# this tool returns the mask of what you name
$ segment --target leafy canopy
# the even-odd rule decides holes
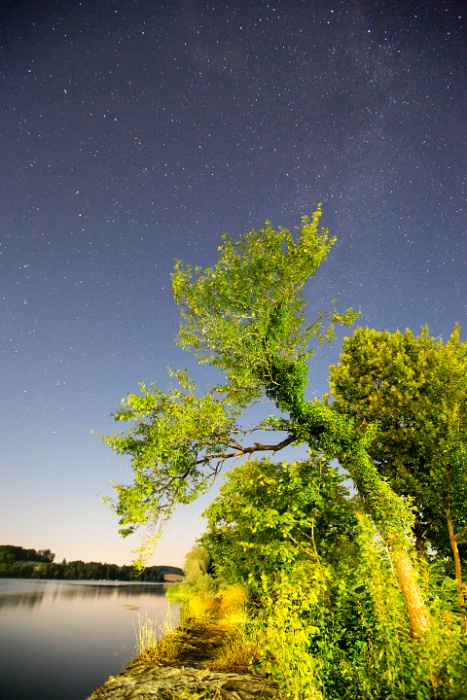
[[[187,503],[208,487],[226,459],[266,451],[274,452],[289,444],[307,444],[314,451],[339,460],[348,470],[361,497],[362,504],[392,554],[409,613],[412,635],[416,638],[426,631],[428,621],[409,554],[412,517],[409,507],[380,476],[366,450],[378,431],[371,425],[364,433],[355,430],[351,419],[341,416],[319,401],[307,402],[305,396],[313,340],[321,345],[333,339],[336,324],[351,325],[358,315],[350,308],[346,313],[318,311],[314,319],[306,319],[303,290],[327,255],[334,241],[319,225],[320,209],[310,218],[304,219],[295,239],[287,229],[273,230],[269,223],[259,231],[252,230],[235,243],[225,236],[216,266],[205,270],[177,265],[172,278],[175,298],[180,306],[183,320],[178,337],[178,344],[194,352],[199,361],[216,367],[225,379],[201,399],[197,397],[194,385],[184,374],[174,374],[183,388],[164,392],[154,385],[141,396],[128,396],[116,418],[133,422],[127,433],[104,439],[117,451],[131,455],[135,478],[132,486],[115,486],[119,499],[115,507],[126,535],[141,524],[154,526],[169,517],[177,503]],[[286,431],[286,439],[272,444],[242,445],[239,417],[244,408],[264,395],[273,401],[280,413],[262,422],[263,429]]]
[[[341,314],[334,306],[330,311],[319,310],[313,320],[306,317],[303,290],[327,256],[335,240],[318,224],[322,213],[319,208],[311,217],[304,217],[296,236],[283,227],[275,231],[268,222],[261,230],[251,230],[234,243],[228,234],[224,236],[216,265],[204,270],[177,263],[172,278],[174,296],[181,309],[182,322],[177,341],[179,345],[193,352],[200,362],[208,363],[219,369],[225,380],[200,397],[195,384],[184,372],[170,372],[178,386],[165,391],[154,384],[126,397],[113,418],[130,424],[126,431],[101,438],[115,451],[131,457],[134,480],[132,485],[114,484],[118,499],[113,506],[120,519],[121,532],[125,537],[142,524],[155,532],[170,515],[176,505],[190,502],[209,487],[225,460],[267,450],[274,452],[296,440],[281,416],[274,416],[262,427],[289,431],[287,438],[280,443],[243,445],[239,416],[250,403],[264,396],[274,401],[280,410],[292,410],[297,414],[304,410],[309,358],[313,353],[312,340],[319,347],[333,339],[336,324],[351,325],[359,314],[350,309]]]
[[[335,309],[328,311],[319,310],[314,320],[306,319],[303,289],[325,259],[336,239],[330,238],[327,229],[318,230],[322,210],[318,209],[311,217],[304,217],[296,241],[290,231],[281,227],[276,232],[268,221],[260,231],[253,229],[235,242],[226,234],[219,249],[219,259],[215,266],[207,269],[184,267],[178,261],[172,280],[175,299],[181,308],[182,323],[178,337],[178,344],[193,351],[199,360],[217,367],[224,373],[226,382],[218,389],[224,393],[231,404],[242,408],[265,393],[276,399],[277,373],[293,367],[298,368],[290,379],[297,383],[297,388],[305,388],[307,379],[307,361],[312,353],[311,340],[316,336],[319,346],[334,339],[335,324],[351,325],[358,314],[349,309],[343,315]]]
[[[339,364],[331,369],[331,391],[335,399],[333,408],[341,414],[351,418],[358,430],[365,430],[369,423],[379,423],[378,433],[368,446],[368,451],[379,472],[387,479],[396,493],[411,497],[416,509],[416,531],[420,548],[428,544],[442,556],[451,555],[453,540],[449,541],[448,522],[451,518],[455,537],[460,544],[467,533],[467,453],[466,448],[467,426],[467,343],[459,341],[459,327],[456,326],[447,342],[431,337],[426,326],[417,337],[409,329],[402,333],[359,328],[345,341]]]
[[[259,586],[263,572],[291,571],[298,560],[318,562],[323,553],[328,560],[338,560],[342,555],[341,549],[354,528],[353,506],[346,488],[342,485],[343,477],[329,465],[326,458],[310,454],[309,458],[290,464],[286,462],[275,463],[266,458],[244,462],[227,475],[219,495],[204,513],[208,520],[207,531],[202,540],[214,563],[217,575],[231,583],[248,583],[250,591]]]

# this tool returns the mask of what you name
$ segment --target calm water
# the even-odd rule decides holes
[[[138,627],[138,614],[143,617],[147,616],[162,623],[167,619],[169,604],[164,595],[167,586],[159,584],[136,584],[97,582],[44,581],[19,579],[0,579],[0,700],[83,700],[110,676],[120,672],[136,654],[136,631]],[[173,605],[170,609],[175,625],[177,610]]]

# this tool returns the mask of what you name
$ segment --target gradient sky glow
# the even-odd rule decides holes
[[[235,237],[267,220],[292,229],[322,201],[324,225],[339,238],[328,260],[307,293],[313,309],[337,297],[342,307],[362,307],[361,325],[392,330],[429,324],[433,335],[447,337],[458,320],[465,340],[467,325],[467,105],[466,96],[467,38],[464,3],[460,0],[246,0],[204,2],[200,0],[3,1],[0,8],[0,412],[0,543],[51,549],[61,558],[129,563],[138,539],[120,539],[115,515],[100,503],[99,495],[111,493],[110,480],[130,480],[129,462],[113,453],[90,431],[113,432],[114,425],[108,414],[142,381],[167,385],[166,366],[186,367],[203,382],[209,379],[205,369],[196,369],[192,358],[172,344],[180,321],[168,279],[176,258],[205,267],[214,262],[221,235],[227,231]],[[180,510],[161,541],[152,563],[178,565],[205,526],[199,516],[211,497]],[[339,356],[339,342],[312,361],[309,396],[320,395],[327,390],[327,369]]]

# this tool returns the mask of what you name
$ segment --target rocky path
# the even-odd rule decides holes
[[[262,677],[243,671],[225,672],[210,670],[209,666],[218,648],[228,641],[228,634],[225,629],[198,625],[184,630],[179,636],[179,644],[177,658],[168,665],[160,662],[138,659],[131,663],[127,669],[119,675],[110,677],[104,685],[92,693],[87,700],[149,700],[153,698],[164,700],[276,700],[280,697],[276,684]]]

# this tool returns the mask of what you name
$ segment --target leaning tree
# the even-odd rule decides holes
[[[154,384],[126,397],[114,418],[131,424],[126,431],[102,438],[117,452],[131,457],[134,479],[131,485],[114,484],[118,499],[112,504],[119,517],[122,535],[130,534],[141,525],[147,527],[149,547],[176,505],[189,503],[212,484],[226,460],[259,453],[275,453],[289,445],[308,445],[312,450],[338,460],[351,476],[367,514],[371,517],[392,558],[406,602],[413,637],[419,637],[429,625],[411,557],[412,512],[407,502],[381,477],[367,450],[374,441],[378,427],[370,423],[365,430],[356,430],[350,417],[338,414],[320,400],[306,400],[309,360],[320,346],[333,340],[337,325],[351,326],[359,314],[351,309],[341,312],[334,308],[307,313],[303,290],[326,258],[335,240],[320,226],[320,208],[310,218],[305,217],[295,236],[285,228],[274,230],[268,222],[261,230],[251,230],[235,242],[225,234],[216,265],[205,270],[177,263],[171,281],[182,319],[177,344],[193,353],[200,363],[206,363],[218,369],[222,380],[203,395],[197,394],[195,382],[184,371],[171,373],[177,385],[166,391]],[[257,426],[277,436],[266,442],[250,442],[242,430],[241,415],[252,403],[267,397],[275,406],[276,412]]]

